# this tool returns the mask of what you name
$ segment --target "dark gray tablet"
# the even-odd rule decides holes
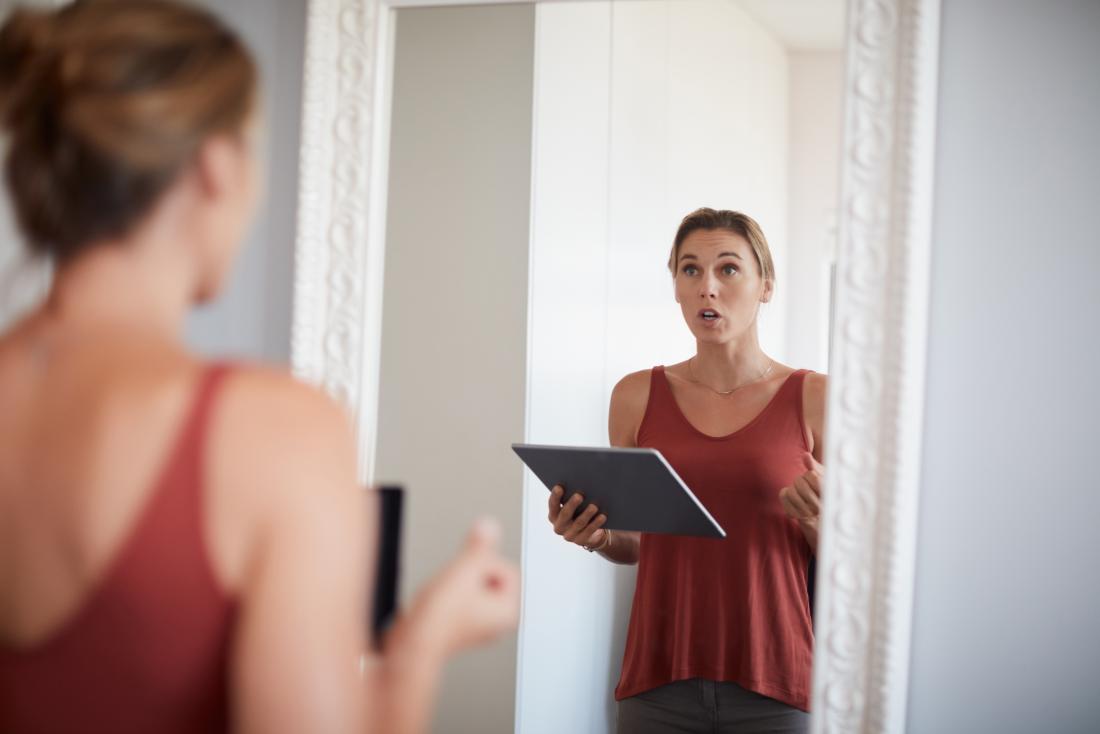
[[[727,534],[699,501],[658,451],[647,448],[597,448],[512,444],[513,450],[549,490],[559,483],[565,487],[565,500],[578,491],[585,497],[585,505],[593,503],[608,517],[604,527],[614,530],[635,531],[724,538]]]

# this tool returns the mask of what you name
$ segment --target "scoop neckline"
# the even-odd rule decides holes
[[[695,433],[704,438],[715,441],[724,441],[732,438],[754,426],[764,415],[768,413],[791,379],[803,371],[797,369],[792,371],[783,381],[775,393],[758,413],[745,425],[730,433],[718,437],[704,432],[693,424],[683,411],[672,389],[671,383],[667,375],[667,368],[663,364],[660,368],[660,374],[664,381],[670,399],[678,416],[687,427]]]

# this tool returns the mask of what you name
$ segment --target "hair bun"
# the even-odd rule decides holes
[[[61,262],[77,255],[84,246],[127,235],[178,177],[207,138],[219,134],[238,134],[254,106],[257,70],[250,53],[236,35],[210,11],[187,0],[75,0],[55,10],[16,9],[0,25],[0,131],[6,132],[3,172],[18,224],[29,248]]]
[[[54,56],[53,41],[56,19],[56,11],[32,9],[22,7],[14,9],[0,27],[0,126],[9,130],[16,127],[28,100],[35,90],[40,88],[43,74]]]

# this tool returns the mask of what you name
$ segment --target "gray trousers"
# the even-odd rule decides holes
[[[710,681],[696,678],[668,684],[619,701],[617,734],[800,734],[808,733],[810,714],[746,689],[734,683]]]

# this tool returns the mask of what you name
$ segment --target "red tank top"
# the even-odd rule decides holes
[[[227,369],[222,366],[205,370],[193,402],[166,465],[131,531],[99,582],[68,622],[44,641],[24,650],[0,646],[0,732],[61,734],[87,732],[183,734],[228,731],[227,657],[235,605],[221,589],[206,554],[203,526],[203,460],[204,436],[216,389]]]
[[[806,581],[811,550],[797,524],[785,515],[778,497],[780,490],[803,472],[802,454],[808,450],[802,419],[802,390],[806,369],[793,372],[759,415],[737,432],[723,437],[709,437],[690,424],[675,401],[663,367],[653,369],[648,404],[638,434],[638,446],[658,449],[728,534],[723,540],[656,534],[642,534],[635,591],[621,677],[615,695],[619,700],[674,681],[693,678],[732,682],[805,711],[809,710],[813,638]]]

